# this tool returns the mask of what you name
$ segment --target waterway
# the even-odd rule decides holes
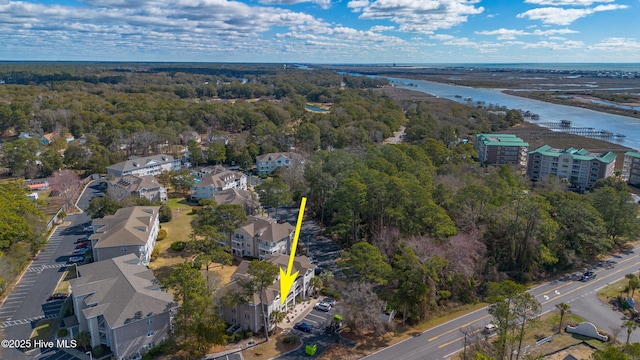
[[[625,138],[606,140],[636,149],[640,149],[640,119],[594,111],[587,109],[544,102],[506,94],[496,89],[475,88],[418,80],[388,77],[391,82],[398,87],[421,92],[463,103],[468,103],[469,99],[475,103],[479,101],[487,105],[503,106],[512,109],[528,110],[539,115],[540,119],[536,121],[531,120],[532,123],[541,122],[558,122],[562,120],[570,120],[573,127],[589,127],[609,131],[615,134],[625,134]]]

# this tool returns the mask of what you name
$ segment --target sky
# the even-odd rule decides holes
[[[0,0],[0,60],[131,61],[204,62],[349,63],[363,64],[380,63],[471,63],[640,62],[640,0],[295,0]]]

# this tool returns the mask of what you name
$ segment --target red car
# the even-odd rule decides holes
[[[74,248],[76,249],[80,249],[89,247],[90,243],[88,242],[84,242],[86,243],[81,243]]]

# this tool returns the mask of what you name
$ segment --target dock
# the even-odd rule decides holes
[[[623,134],[614,134],[613,132],[605,130],[598,130],[592,127],[571,127],[571,121],[563,120],[559,122],[543,122],[537,123],[542,126],[558,132],[567,133],[575,135],[596,138],[610,139],[611,138],[623,138],[626,136]]]

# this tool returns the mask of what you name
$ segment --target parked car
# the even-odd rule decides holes
[[[88,232],[93,233],[93,228],[92,226],[88,226],[83,229],[84,232]]]
[[[294,329],[295,329],[309,333],[311,332],[313,328],[312,327],[311,325],[304,322],[299,322],[294,325]]]
[[[327,304],[331,306],[335,306],[336,300],[332,298],[327,298],[329,297],[320,299],[319,303],[322,303]]]
[[[60,293],[54,293],[54,294],[50,296],[47,298],[47,302],[58,300],[62,300],[66,299],[69,295],[70,294]]]
[[[67,262],[70,264],[81,263],[85,261],[85,257],[83,256],[73,256],[69,258]]]
[[[314,258],[310,256],[311,257],[308,257],[310,263],[312,264],[316,264],[317,260]]]
[[[72,253],[72,255],[82,255],[86,254],[89,250],[89,249],[85,247],[86,248],[81,248],[75,249]]]
[[[314,306],[314,309],[326,312],[330,311],[331,307],[331,305],[326,303],[319,303]]]
[[[80,249],[87,248],[91,245],[90,244],[89,242],[82,242],[78,244],[75,248],[76,249]]]

